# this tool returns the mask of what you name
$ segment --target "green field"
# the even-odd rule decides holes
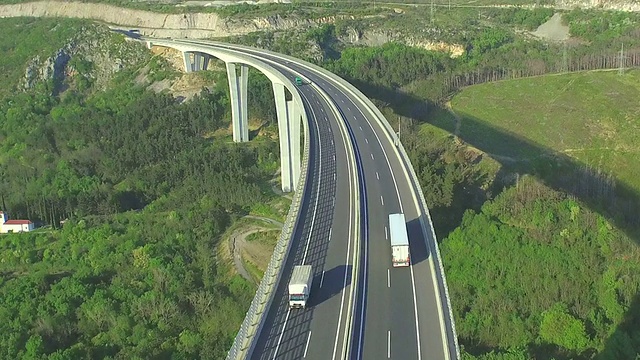
[[[637,160],[640,152],[640,71],[630,71],[623,75],[614,72],[588,72],[520,79],[483,84],[466,88],[452,99],[452,108],[461,117],[460,137],[469,143],[487,153],[520,160],[533,160],[549,156],[567,156],[575,162],[610,174],[640,194],[640,164]]]

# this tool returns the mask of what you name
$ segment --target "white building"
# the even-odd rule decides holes
[[[7,215],[0,210],[0,233],[9,233],[26,232],[34,230],[34,224],[29,220],[8,220]]]

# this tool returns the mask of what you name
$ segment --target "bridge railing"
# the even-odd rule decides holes
[[[396,148],[412,185],[414,194],[418,196],[421,216],[420,220],[424,233],[431,239],[426,239],[427,245],[434,261],[435,269],[438,283],[439,298],[444,298],[445,302],[441,305],[444,311],[442,315],[446,317],[443,331],[450,350],[449,358],[460,359],[460,353],[456,330],[446,278],[434,228],[423,192],[411,161],[402,143],[398,140]],[[394,143],[397,138],[396,133],[379,109],[353,85],[340,77],[314,64],[285,55],[276,53],[266,50],[260,49],[260,51],[298,64],[329,77],[341,87],[363,103],[377,122],[386,132],[389,139]],[[249,47],[233,45],[239,48],[253,49]]]
[[[439,249],[435,232],[426,201],[418,178],[405,148],[399,140],[395,131],[378,108],[365,96],[351,84],[336,75],[334,79],[355,96],[360,99],[379,124],[386,131],[388,136],[396,146],[401,159],[409,177],[414,192],[418,197],[421,216],[420,221],[424,232],[430,239],[426,239],[427,245],[432,256],[434,262],[436,274],[441,283],[437,285],[440,297],[446,301],[442,305],[444,314],[447,318],[444,325],[447,329],[444,329],[446,338],[450,352],[449,356],[455,359],[460,359],[460,354],[458,340],[444,268]]]
[[[296,187],[290,208],[277,243],[274,249],[272,256],[243,322],[227,355],[227,360],[238,360],[247,358],[251,353],[256,342],[256,335],[259,334],[266,318],[266,314],[272,302],[284,269],[283,264],[285,262],[291,246],[291,241],[299,220],[300,209],[307,180],[309,161],[310,144],[308,124],[304,123],[304,146],[300,177]]]

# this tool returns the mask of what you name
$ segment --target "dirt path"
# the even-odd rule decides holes
[[[265,257],[270,258],[271,253],[264,253],[263,249],[261,249],[267,245],[257,244],[249,244],[246,239],[250,235],[259,232],[276,231],[278,229],[257,225],[251,225],[251,226],[240,228],[233,232],[229,237],[230,249],[235,267],[237,272],[248,281],[254,282],[255,280],[250,273],[245,267],[243,260],[242,254],[247,252],[252,253],[255,251],[247,251],[254,247],[258,247],[256,253],[261,253],[263,261],[269,262]],[[249,215],[244,217],[247,218],[263,221],[281,228],[284,225],[280,222],[269,218]]]

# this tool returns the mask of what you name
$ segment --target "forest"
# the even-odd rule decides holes
[[[265,136],[247,146],[235,146],[223,135],[229,123],[227,91],[223,80],[184,104],[169,95],[152,93],[134,81],[143,64],[120,72],[103,92],[96,89],[90,75],[93,64],[79,61],[73,65],[77,71],[63,84],[48,81],[27,92],[17,91],[17,82],[24,72],[0,60],[8,75],[0,90],[0,161],[2,206],[13,218],[28,217],[43,227],[35,233],[0,235],[0,311],[6,321],[0,324],[0,358],[39,358],[62,359],[91,358],[224,358],[255,289],[214,256],[222,234],[235,220],[274,196],[266,186],[278,164],[278,144]],[[543,181],[550,164],[535,163],[521,176],[522,168],[487,159],[439,129],[447,100],[462,86],[511,77],[611,67],[622,40],[631,51],[637,50],[637,18],[632,14],[603,17],[592,11],[567,11],[571,32],[590,43],[568,48],[520,38],[511,27],[530,29],[549,18],[549,11],[505,10],[482,13],[498,25],[472,28],[461,41],[466,45],[466,55],[455,58],[393,42],[379,47],[349,47],[339,43],[341,24],[328,25],[304,34],[301,41],[271,39],[276,50],[296,54],[309,41],[321,44],[325,58],[317,63],[349,80],[374,99],[395,127],[402,118],[402,140],[415,166],[434,219],[447,274],[464,359],[500,360],[513,359],[637,359],[640,352],[640,302],[638,228],[618,222],[621,209],[601,207]],[[35,52],[13,42],[17,36],[0,38],[0,44],[14,63],[26,63]],[[33,43],[61,48],[68,32],[32,31]],[[253,96],[250,111],[269,123],[274,116],[267,97]],[[165,63],[145,52],[156,81],[173,75]],[[268,83],[258,81],[254,91],[268,91]]]
[[[134,80],[143,66],[152,64],[151,68],[167,66],[146,53],[147,61],[117,73],[105,90],[95,88],[90,69],[96,65],[77,58],[69,62],[75,75],[43,82],[30,91],[9,92],[0,103],[0,156],[2,207],[12,218],[28,218],[41,228],[31,233],[0,235],[0,312],[4,321],[0,325],[0,359],[158,358],[223,358],[229,349],[256,287],[238,276],[216,257],[221,234],[238,218],[275,196],[268,185],[279,163],[277,142],[266,136],[248,146],[235,146],[225,134],[230,121],[226,84],[219,82],[184,104],[167,93],[153,93]],[[118,35],[109,35],[101,41],[122,47]],[[251,105],[256,114],[266,112],[255,100]],[[22,64],[34,53],[21,49]],[[44,31],[31,33],[31,38],[51,36]],[[76,26],[77,22],[62,23],[57,27]]]

